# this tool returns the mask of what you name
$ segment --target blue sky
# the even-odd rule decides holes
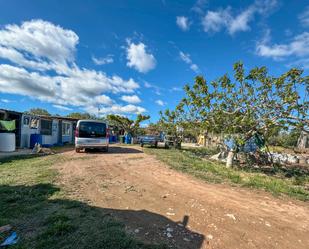
[[[309,1],[284,1],[276,0],[236,1],[201,0],[195,1],[144,0],[82,1],[0,1],[0,107],[22,111],[35,107],[46,108],[50,113],[65,115],[73,111],[97,113],[100,106],[100,115],[115,113],[132,117],[138,113],[150,114],[153,121],[157,120],[159,110],[173,108],[183,96],[182,88],[185,83],[192,83],[196,75],[202,75],[211,80],[225,73],[231,73],[233,63],[241,59],[248,69],[257,66],[267,66],[272,74],[277,75],[286,71],[289,67],[296,66],[304,69],[307,75],[309,67]]]

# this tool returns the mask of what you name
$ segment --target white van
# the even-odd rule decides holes
[[[77,123],[75,134],[75,149],[78,154],[82,149],[90,148],[91,149],[96,149],[94,148],[105,150],[103,151],[108,151],[109,141],[109,137],[108,126],[105,122],[93,120],[79,120]]]

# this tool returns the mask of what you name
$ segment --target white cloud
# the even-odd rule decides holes
[[[185,31],[189,30],[190,25],[188,17],[182,16],[177,16],[176,19],[176,23],[181,30]]]
[[[301,13],[298,17],[301,23],[304,27],[309,27],[309,6],[307,6],[304,12]]]
[[[225,10],[212,11],[208,11],[206,15],[203,17],[202,22],[203,27],[205,32],[217,32],[221,31],[221,29],[227,26],[228,26],[229,19],[231,18],[230,16],[229,9],[225,9]]]
[[[179,53],[180,59],[190,66],[190,69],[194,71],[196,73],[200,72],[199,71],[199,67],[195,64],[192,61],[189,54],[185,54],[184,52],[180,51]]]
[[[7,61],[0,64],[0,92],[24,95],[57,105],[85,106],[112,105],[113,101],[105,94],[109,93],[120,94],[118,93],[133,94],[140,85],[132,79],[126,80],[117,75],[109,76],[103,72],[81,68],[76,64],[75,57],[76,48],[79,38],[74,32],[48,22],[40,20],[33,20],[17,25],[7,25],[0,29],[0,57]]]
[[[262,0],[258,0],[236,15],[233,12],[231,7],[227,7],[224,9],[219,9],[216,11],[207,11],[206,15],[202,19],[202,24],[205,32],[213,33],[218,32],[224,29],[226,29],[229,34],[232,35],[238,32],[248,31],[251,29],[249,24],[254,18],[256,14],[266,15],[272,11],[277,5],[277,0],[268,0],[270,1]]]
[[[13,102],[11,100],[5,99],[0,99],[0,102],[7,103]]]
[[[309,32],[304,32],[292,38],[290,38],[288,42],[277,44],[278,43],[272,44],[269,30],[261,41],[257,43],[256,50],[256,54],[260,56],[265,57],[271,58],[275,60],[279,60],[286,61],[288,67],[294,66],[301,67],[304,69],[309,69]]]
[[[289,56],[304,57],[305,57],[309,56],[309,34],[308,32],[304,32],[301,34],[296,36],[288,43],[277,44],[269,45],[269,38],[263,40],[259,43],[257,44],[256,51],[259,56],[268,57],[275,59],[285,58]]]
[[[190,9],[197,13],[200,14],[202,14],[204,11],[204,9],[208,2],[208,0],[197,0],[194,5],[194,6]]]
[[[156,85],[152,84],[148,82],[144,82],[144,86],[147,88],[152,89],[155,94],[160,96],[161,94],[161,90],[165,90],[161,88]]]
[[[91,114],[95,114],[95,115],[99,113],[100,115],[111,114],[109,113],[118,114],[140,114],[146,112],[146,109],[142,107],[130,104],[126,105],[122,105],[115,104],[107,107],[100,107],[100,109],[99,109],[96,107],[91,106],[89,107],[85,107],[85,111],[86,111]]]
[[[164,101],[163,101],[159,99],[160,100],[157,100],[154,102],[160,106],[164,106],[165,105]]]
[[[101,96],[96,96],[94,100],[95,100],[95,103],[103,105],[112,105],[113,103],[113,101],[109,96],[105,95],[99,95]]]
[[[228,33],[232,35],[233,34],[237,32],[250,30],[249,22],[253,19],[255,11],[255,9],[251,7],[245,10],[238,15],[234,17],[233,16],[231,12],[231,8],[229,6],[228,8],[216,11],[208,11],[206,15],[204,17],[202,21],[203,26],[205,32],[218,32],[225,28],[227,29]]]
[[[126,49],[127,55],[127,61],[128,59],[127,66],[133,68],[142,73],[146,73],[151,70],[155,68],[156,64],[156,60],[154,56],[150,53],[146,51],[146,46],[145,44],[140,42],[141,43],[136,44],[132,42],[129,40],[127,40],[128,46]]]
[[[186,54],[181,51],[179,53],[181,60],[183,60],[185,63],[190,64],[192,63],[192,59],[191,61],[190,56],[189,54]]]
[[[74,109],[65,106],[54,104],[53,107],[54,107],[61,110],[67,111],[71,111]]]
[[[121,97],[121,101],[122,100],[128,103],[135,104],[139,103],[141,102],[140,98],[136,95],[131,95],[133,96],[127,95],[125,95]]]
[[[178,87],[174,87],[170,90],[173,91],[178,92],[182,91],[182,88]]]
[[[97,65],[101,65],[110,64],[114,62],[113,57],[112,55],[108,55],[108,56],[100,58],[95,58],[97,57],[92,56],[92,61]]]

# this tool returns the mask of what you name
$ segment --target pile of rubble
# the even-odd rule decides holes
[[[270,152],[270,157],[272,157],[273,162],[282,165],[290,164],[294,164],[309,165],[309,155],[306,156],[302,155],[283,154],[274,152],[272,152],[271,154]]]
[[[36,143],[33,149],[32,148],[32,153],[30,154],[38,154],[47,155],[54,154],[56,153],[49,148],[45,148],[40,145],[41,144]]]
[[[294,165],[296,164],[304,166],[308,166],[309,164],[309,155],[307,154],[292,154],[282,153],[272,152],[268,154],[268,157],[265,153],[264,157],[264,161],[268,163],[272,161],[277,164],[282,165]],[[226,161],[227,156],[227,152],[221,152],[219,153],[214,155],[209,158],[212,160],[220,161],[225,163]],[[237,160],[246,163],[246,161],[243,153],[239,153],[238,155],[237,153]],[[253,153],[248,153],[252,156],[250,157],[255,157],[256,161],[261,163],[260,159],[257,155]]]

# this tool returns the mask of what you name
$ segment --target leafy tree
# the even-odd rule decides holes
[[[67,117],[78,119],[96,119],[96,117],[92,115],[88,114],[90,113],[84,113],[75,112],[68,114]]]
[[[300,133],[299,129],[293,129],[289,131],[281,130],[278,131],[280,132],[277,132],[271,135],[268,139],[268,143],[271,145],[286,147],[293,147],[297,146],[298,138],[300,137]]]
[[[165,110],[165,112],[160,111],[160,119],[158,123],[161,128],[161,130],[165,132],[167,136],[168,135],[172,137],[169,139],[173,139],[174,148],[180,148],[181,146],[181,140],[183,128],[183,123],[180,117],[181,117],[178,109],[174,110],[176,111]]]
[[[308,100],[309,86],[309,76],[302,77],[303,71],[294,68],[278,77],[270,76],[267,71],[266,67],[255,67],[246,74],[243,63],[239,62],[234,65],[234,79],[232,79],[226,74],[219,78],[209,83],[201,76],[196,77],[193,86],[186,85],[184,88],[186,95],[175,109],[179,116],[177,123],[190,122],[194,125],[197,125],[209,132],[222,133],[227,136],[232,138],[236,142],[237,146],[242,146],[248,139],[258,134],[267,139],[274,129],[280,128],[295,127],[299,129],[308,129],[309,122],[308,117],[309,104]],[[230,150],[226,166],[230,166],[235,154],[235,150]]]
[[[25,113],[28,113],[34,115],[50,116],[52,115],[45,109],[39,108],[33,108],[31,109]]]
[[[136,136],[140,127],[140,123],[146,120],[150,119],[150,116],[141,114],[137,115],[136,119],[134,120],[132,120],[124,116],[116,115],[115,114],[111,114],[106,117],[110,124],[115,125],[122,129],[127,133],[133,135],[131,136]]]

